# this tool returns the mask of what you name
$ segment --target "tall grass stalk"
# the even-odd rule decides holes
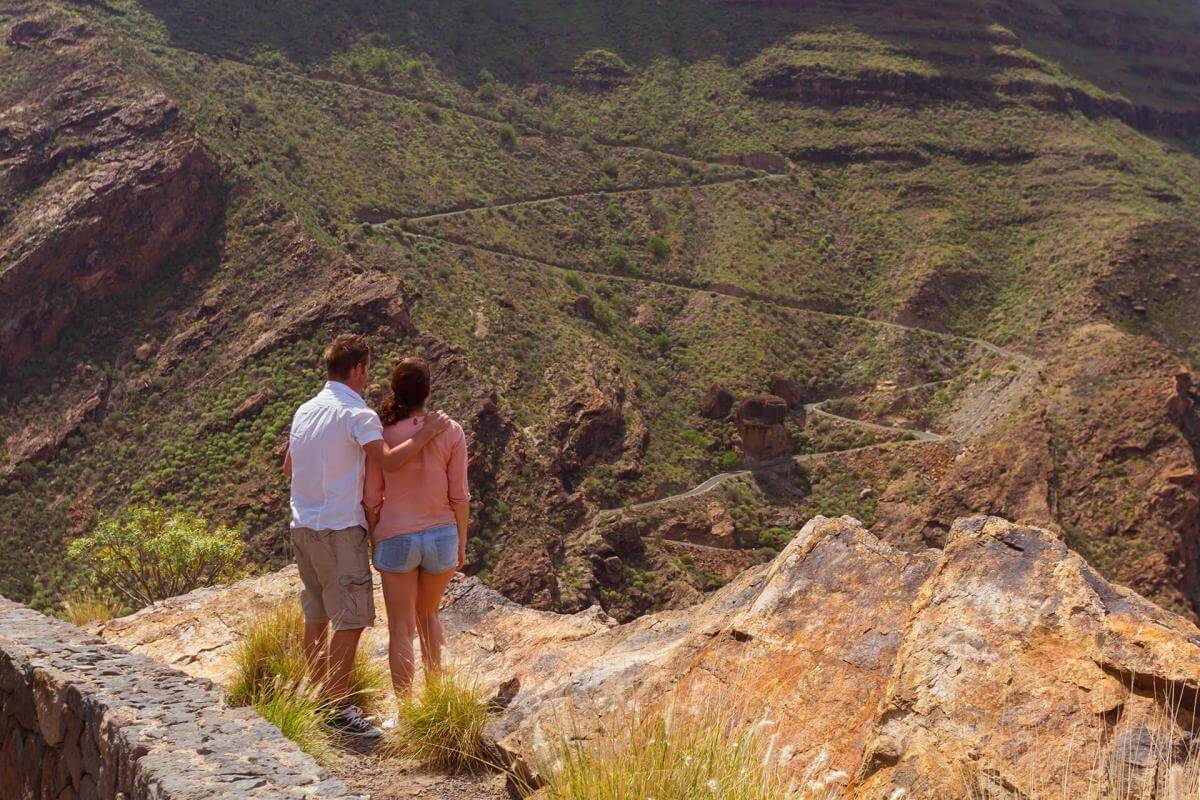
[[[312,685],[305,683],[290,685],[279,679],[271,689],[257,693],[250,702],[259,715],[277,727],[281,733],[321,764],[327,765],[336,761],[336,751],[333,745],[333,735],[327,725],[333,710],[321,697]]]
[[[1059,760],[1038,760],[1022,776],[1000,766],[977,764],[962,768],[963,796],[969,800],[1008,800],[1016,795],[1008,784],[1020,783],[1023,796],[1033,800],[1195,800],[1200,797],[1200,742],[1188,732],[1196,712],[1169,698],[1159,698],[1156,715],[1142,722],[1127,721],[1114,731],[1107,730],[1104,723],[1097,723],[1095,730],[1078,752],[1072,750]],[[1050,737],[1045,731],[1032,730],[1027,733],[1031,741]],[[1084,738],[1070,735],[1072,742]]]
[[[121,604],[109,597],[96,593],[87,592],[74,594],[66,598],[62,602],[59,616],[74,625],[81,626],[107,621],[121,615],[123,611]]]
[[[637,708],[607,714],[597,735],[584,735],[577,732],[561,737],[552,749],[554,761],[545,771],[547,800],[624,800],[635,797],[662,800],[825,800],[841,796],[848,777],[844,772],[829,771],[827,759],[821,756],[801,775],[785,774],[783,766],[790,754],[781,752],[768,720],[747,724],[736,716],[717,712],[679,713],[673,704],[645,711]]]

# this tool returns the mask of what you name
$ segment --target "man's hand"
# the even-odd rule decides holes
[[[450,417],[441,411],[436,411],[426,415],[424,426],[427,429],[434,435],[441,433],[449,427],[451,421]]]

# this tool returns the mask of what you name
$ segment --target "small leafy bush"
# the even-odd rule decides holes
[[[647,243],[647,247],[653,257],[658,260],[664,259],[668,254],[670,249],[668,243],[662,236],[656,235],[650,237]]]
[[[499,126],[498,134],[499,140],[503,146],[508,147],[515,145],[517,137],[516,131],[513,125],[509,123],[505,123]]]
[[[584,288],[584,284],[580,275],[576,272],[572,270],[567,270],[564,275],[564,281],[570,288],[577,292],[582,292]]]
[[[99,586],[117,593],[139,607],[201,587],[235,578],[243,571],[245,547],[240,532],[225,526],[210,527],[204,518],[187,512],[170,512],[155,504],[132,507],[99,525],[91,534],[78,538],[70,544],[67,554],[69,560],[91,571],[91,577]]]
[[[630,261],[627,253],[622,247],[615,247],[610,251],[609,262],[614,269],[621,270],[629,269]]]
[[[399,704],[397,727],[389,732],[385,747],[395,756],[420,762],[434,768],[456,770],[481,770],[496,766],[490,757],[483,730],[492,715],[487,698],[478,685],[473,682],[446,672],[438,676],[427,676],[421,692]]]
[[[600,169],[603,174],[610,178],[615,180],[618,176],[619,170],[618,164],[611,158],[605,157],[600,162]]]

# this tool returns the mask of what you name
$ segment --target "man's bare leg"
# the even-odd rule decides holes
[[[308,668],[310,679],[315,686],[320,687],[325,684],[329,671],[328,648],[328,621],[314,624],[305,623],[303,635],[303,649]]]
[[[364,628],[335,630],[331,638],[329,648],[329,671],[325,695],[330,701],[340,705],[346,703],[349,693],[349,683],[358,644]]]

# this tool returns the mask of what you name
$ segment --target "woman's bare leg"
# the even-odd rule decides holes
[[[442,573],[429,573],[420,569],[416,599],[416,624],[421,643],[422,659],[427,678],[436,675],[441,671],[442,651],[444,640],[444,633],[438,615],[438,611],[442,597],[456,570],[455,568]]]
[[[415,669],[413,645],[413,637],[417,630],[416,602],[418,593],[418,570],[405,573],[381,572],[382,586],[388,620],[389,638],[389,664],[393,687],[398,699],[404,699],[410,693]]]

